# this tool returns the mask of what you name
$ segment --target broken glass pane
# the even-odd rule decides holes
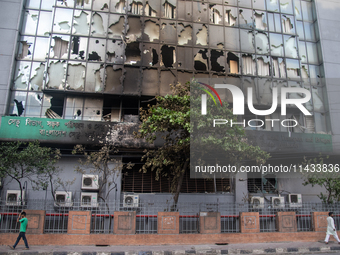
[[[87,65],[86,76],[86,80],[85,91],[88,92],[100,92],[104,89],[103,88],[104,68],[102,64],[92,63],[88,63]]]
[[[82,120],[83,110],[83,98],[81,98],[67,97],[66,100],[65,119]]]
[[[219,5],[210,4],[210,22],[214,24],[223,24],[223,6]]]
[[[256,67],[255,56],[254,56],[247,54],[242,54],[242,74],[247,75],[256,75]]]
[[[194,49],[194,66],[195,70],[200,71],[207,71],[209,70],[208,59],[208,53],[207,49]]]
[[[111,0],[110,7],[110,12],[125,13],[126,9],[126,1],[124,0]]]
[[[311,91],[313,100],[314,110],[314,111],[319,112],[324,112],[325,110],[324,101],[323,92],[324,88],[320,87],[312,86],[312,90]]]
[[[22,28],[21,33],[25,35],[35,35],[38,21],[38,17],[39,13],[38,11],[28,10],[26,10],[25,14]]]
[[[90,38],[89,46],[88,59],[88,60],[93,61],[98,61],[103,62],[105,61],[106,49],[106,40],[104,39],[100,39]]]
[[[130,0],[128,1],[128,5],[129,7],[128,12],[133,14],[136,15],[143,15],[143,0]]]
[[[224,30],[223,26],[218,26],[210,25],[209,28],[209,34],[214,36],[209,37],[209,45],[212,47],[216,48],[223,49],[224,45],[224,33],[223,35]]]
[[[22,36],[20,39],[18,51],[17,58],[23,60],[31,60],[33,55],[34,45],[34,37]]]
[[[27,90],[29,81],[31,66],[31,62],[19,61],[18,60],[15,74],[13,89]]]
[[[258,95],[257,87],[256,85],[257,81],[258,80],[253,77],[243,77],[242,79],[243,87],[242,85],[243,92],[244,94],[248,94],[248,88],[252,88],[252,95],[253,101],[252,99],[253,105],[257,105],[259,104]]]
[[[198,2],[193,2],[193,12],[195,15],[193,16],[194,20],[194,22],[197,22],[208,23],[208,4],[202,3]]]
[[[56,6],[58,6],[72,8],[74,7],[74,0],[57,0],[56,2]]]
[[[283,15],[282,16],[282,29],[283,33],[295,34],[294,22],[294,18],[293,16]]]
[[[232,74],[239,74],[240,66],[239,68],[240,59],[240,55],[237,53],[228,52],[227,57],[227,61],[229,69],[229,73]]]
[[[50,61],[49,64],[47,72],[48,72],[47,80],[46,85],[47,83],[47,88],[57,89],[62,90],[64,89],[65,80],[66,66],[65,62],[57,61]]]
[[[267,30],[267,21],[266,14],[265,12],[255,11],[254,10],[255,25],[256,29],[261,30]]]
[[[262,105],[271,106],[273,101],[272,82],[270,79],[262,78],[258,78],[260,79],[257,79],[258,84],[257,88],[259,96],[259,101],[258,103]]]
[[[129,43],[132,42],[137,41],[137,39],[141,37],[142,33],[141,23],[141,19],[138,17],[128,17],[128,24],[126,37],[127,41],[125,42]]]
[[[140,93],[140,86],[141,76],[140,69],[138,68],[129,67],[125,67],[124,77],[123,84],[123,93],[126,94],[139,95]]]
[[[273,68],[273,77],[278,78],[286,78],[285,65],[283,58],[272,58]]]
[[[240,47],[239,36],[239,31],[237,28],[233,28],[225,27],[225,46],[224,44],[225,49],[232,51],[239,51]]]
[[[172,71],[162,70],[161,73],[160,91],[160,95],[163,96],[168,95],[166,94],[171,94],[172,91],[170,87],[170,84],[176,84],[176,76],[174,72]]]
[[[70,36],[65,36],[61,35],[55,36],[57,35],[52,35],[52,39],[50,51],[50,58],[65,59],[69,58],[68,57],[69,44]]]
[[[301,67],[301,75],[303,82],[308,83],[309,83],[309,74],[308,65],[306,64],[302,64]]]
[[[192,51],[185,47],[177,47],[177,65],[179,69],[193,70],[193,55]]]
[[[225,9],[225,25],[228,26],[238,26],[238,13],[237,8],[233,7],[226,6]]]
[[[107,93],[117,94],[121,94],[122,92],[121,78],[122,76],[122,67],[117,66],[119,67],[108,65],[107,65],[105,69],[106,73],[105,80],[105,87],[104,91]]]
[[[163,45],[161,48],[161,60],[160,64],[161,66],[170,67],[168,68],[174,67],[174,63],[176,62],[176,54],[175,47],[171,46]]]
[[[143,66],[159,66],[159,49],[157,44],[149,44],[145,43],[144,45],[143,43]]]
[[[101,121],[102,119],[103,100],[104,99],[85,98],[83,120],[94,121]]]
[[[280,2],[281,12],[284,13],[293,14],[293,7],[292,0],[280,0]]]
[[[72,90],[83,91],[84,89],[85,70],[85,66],[84,63],[78,62],[71,62],[71,60],[68,64],[67,78],[66,83],[66,89],[68,90]]]
[[[277,12],[279,12],[279,5],[278,0],[266,0],[267,6],[267,10]]]
[[[51,31],[52,25],[51,27],[52,19],[52,12],[45,12],[41,11],[40,13],[39,22],[38,26],[37,35],[44,36],[49,36],[49,35]]]
[[[280,34],[276,34],[270,33],[271,52],[271,55],[278,56],[283,56],[283,46],[282,35]]]
[[[41,118],[45,118],[47,114],[46,113],[46,112],[50,112],[51,102],[52,96],[50,96],[46,94],[43,95],[42,106],[42,114]]]
[[[255,53],[254,42],[253,32],[250,30],[248,30],[240,29],[241,43],[241,50],[244,52],[248,52]]]
[[[109,63],[122,64],[124,63],[124,50],[125,50],[123,41],[118,40],[108,40],[107,42],[106,61],[107,62]]]
[[[10,103],[9,108],[9,115],[12,116],[24,116],[25,113],[27,92],[17,91],[13,91],[12,94]]]
[[[298,54],[296,40],[295,36],[284,36],[285,44],[285,53],[286,57],[297,58],[298,58]]]
[[[239,12],[239,24],[241,28],[253,28],[254,26],[254,21],[252,15],[252,11],[248,9],[240,9]]]
[[[210,58],[211,64],[211,70],[217,72],[225,72],[226,60],[226,58],[224,54],[224,51],[218,50],[211,50]]]
[[[163,17],[167,18],[172,19],[176,18],[176,0],[162,0],[162,4],[161,2],[162,8],[162,17]]]
[[[297,33],[299,37],[300,40],[304,40],[305,36],[304,35],[303,22],[301,21],[297,21],[296,26]]]
[[[160,12],[159,7],[159,3],[155,3],[155,1],[152,1],[151,5],[150,3],[149,5],[149,1],[146,1],[145,8],[145,15],[147,16],[154,17],[158,16],[158,15]],[[154,9],[155,8],[157,9]]]
[[[181,45],[188,45],[192,44],[192,28],[191,24],[185,25],[182,23],[178,23],[177,29],[178,35],[178,44]]]
[[[162,23],[161,30],[161,40],[167,42],[167,43],[171,43],[176,44],[177,42],[177,34],[176,23],[172,22],[168,22],[170,23]]]
[[[255,32],[256,46],[256,52],[260,54],[268,54],[269,52],[269,42],[268,35],[266,33],[262,32]]]
[[[88,38],[86,37],[73,36],[72,39],[71,48],[71,52],[70,59],[79,59],[85,60],[85,58],[87,55],[87,50]]]
[[[75,2],[76,8],[80,8],[91,9],[92,1],[93,0],[75,0],[76,4]]]
[[[124,24],[125,20],[124,16],[114,15],[111,14],[110,17],[109,24],[110,22],[108,33],[108,37],[111,38],[121,38],[122,35],[123,37],[124,28]]]
[[[90,12],[85,11],[81,10],[75,10],[74,17],[73,29],[72,33],[74,34],[81,35],[87,35],[89,34],[89,30],[90,18],[91,17]]]
[[[295,79],[300,78],[301,74],[301,72],[299,62],[298,60],[288,59],[286,59],[287,71],[287,77]]]
[[[91,35],[93,36],[106,37],[107,28],[108,20],[108,14],[95,12],[96,13],[93,13],[91,29]]]
[[[306,46],[304,41],[299,41],[299,52],[301,60],[302,64],[303,63],[307,62],[307,57]]]
[[[49,38],[36,37],[34,56],[33,58],[34,60],[43,61],[47,58],[49,49]]]
[[[34,91],[42,90],[43,86],[44,74],[45,69],[45,65],[46,64],[42,63],[33,62],[32,67],[32,69],[30,81],[30,90],[36,90]]]
[[[306,42],[307,52],[308,58],[308,62],[314,64],[318,64],[319,62],[317,46],[317,44],[315,43]]]
[[[257,56],[257,63],[258,75],[261,76],[271,76],[271,70],[270,57],[266,56]]]
[[[131,42],[133,43],[128,43],[126,46],[125,53],[126,61],[125,59],[125,64],[132,65],[139,65],[141,60],[141,52],[139,42]]]
[[[105,12],[109,11],[109,7],[110,1],[108,0],[95,0],[93,1],[93,5],[92,9],[98,11],[105,11]]]
[[[196,45],[200,45],[204,46],[207,45],[207,38],[208,36],[207,31],[207,27],[204,25],[198,24],[194,24],[194,35],[196,39],[195,41]]]
[[[182,20],[191,21],[192,19],[192,2],[186,1],[178,1],[178,19]]]
[[[42,102],[43,93],[31,92],[30,91],[27,95],[27,100],[25,112],[25,116],[28,117],[40,117]]]
[[[151,20],[149,19],[145,21],[144,26],[145,24],[144,31],[144,32],[146,36],[143,36],[144,40],[146,40],[152,42],[156,40],[159,40],[159,25],[156,20]]]
[[[70,33],[71,29],[71,25],[72,19],[73,10],[69,9],[60,8],[56,8],[54,19],[53,32],[58,33]]]

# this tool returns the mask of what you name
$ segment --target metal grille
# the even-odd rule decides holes
[[[44,233],[67,233],[69,211],[91,211],[91,233],[98,234],[104,234],[113,233],[115,211],[132,211],[136,212],[136,234],[157,234],[157,213],[169,211],[173,209],[169,203],[155,202],[139,202],[138,206],[134,207],[127,207],[122,203],[111,201],[105,203],[99,202],[92,207],[82,205],[81,201],[73,201],[67,206],[62,207],[54,201],[34,200],[25,201],[24,205],[17,206],[7,205],[5,201],[0,201],[0,233],[14,233],[19,232],[19,223],[17,223],[17,218],[20,212],[24,210],[46,210]],[[311,218],[312,212],[322,211],[325,212],[333,211],[336,226],[340,226],[340,203],[328,205],[320,203],[307,203],[291,206],[287,204],[280,205],[280,208],[276,208],[271,204],[257,205],[256,209],[250,204],[230,204],[208,203],[178,203],[176,210],[179,212],[180,233],[199,233],[199,218],[200,212],[220,212],[221,216],[221,233],[235,233],[240,232],[239,216],[241,212],[258,212],[260,219],[260,232],[273,232],[277,231],[275,222],[277,211],[293,211],[296,213],[297,225],[297,231],[312,231],[312,223]]]

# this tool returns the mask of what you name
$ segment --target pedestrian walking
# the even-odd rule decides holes
[[[25,235],[28,223],[28,219],[26,217],[26,212],[22,211],[24,212],[21,212],[17,220],[17,222],[20,222],[20,231],[16,241],[14,245],[13,246],[9,246],[10,249],[14,250],[21,238],[22,238],[25,244],[25,250],[28,250],[29,248],[27,240]]]
[[[327,230],[326,234],[325,243],[328,244],[329,239],[330,235],[333,235],[334,237],[340,245],[340,241],[337,234],[336,229],[334,222],[333,216],[333,212],[329,212],[329,217],[327,217]]]

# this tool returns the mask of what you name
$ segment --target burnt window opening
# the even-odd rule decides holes
[[[117,12],[121,13],[125,12],[125,0],[120,0],[116,5],[115,7]]]
[[[23,101],[19,101],[16,99],[12,100],[15,102],[15,106],[17,110],[17,114],[11,114],[11,116],[21,116],[23,113],[25,109],[23,103]]]
[[[50,108],[46,110],[45,115],[45,116],[49,118],[56,119],[60,118],[63,116],[64,98],[60,97],[52,97],[50,101],[51,104]]]
[[[220,23],[222,20],[222,16],[220,12],[215,8],[213,7],[216,5],[211,5],[209,6],[211,13],[211,19],[212,23],[216,24],[220,24]]]
[[[57,37],[53,37],[54,41],[53,51],[54,53],[54,57],[57,58],[62,58],[68,52],[68,48],[69,42],[62,39],[63,38]]]
[[[141,60],[141,51],[139,47],[139,42],[131,42],[126,45],[126,49],[125,53],[126,59],[125,63],[128,64],[135,64]]]
[[[18,58],[21,59],[23,59],[27,57],[27,56],[31,56],[32,54],[30,50],[30,48],[32,44],[33,43],[29,43],[26,41],[21,41],[21,43],[20,41],[21,45],[20,49],[21,47],[20,51],[21,50],[20,54],[18,54]]]
[[[73,44],[72,50],[72,54],[77,54],[78,56],[79,52],[79,43],[80,41],[78,36],[74,36],[72,40]]]
[[[103,112],[103,118],[105,121],[120,122],[121,120],[121,99],[118,97],[108,97],[103,99],[103,109],[102,114]]]
[[[124,122],[132,122],[136,123],[139,122],[139,113],[140,101],[138,96],[138,98],[134,97],[124,97],[122,100],[122,114]]]
[[[173,67],[173,65],[175,61],[175,47],[164,45],[163,45],[161,49],[162,62],[165,67],[169,67],[169,68]]]
[[[137,4],[134,0],[130,5],[130,12],[133,14],[138,15],[142,15],[143,5],[141,2],[137,2]]]
[[[93,51],[91,52],[93,53],[89,53],[89,57],[88,60],[91,61],[102,61],[101,57],[99,56],[97,52]]]
[[[227,55],[227,61],[229,68],[229,72],[232,74],[238,74],[239,72],[239,57],[236,55],[230,52]]]
[[[148,2],[149,1],[146,1],[145,10],[145,15],[148,16],[156,17],[157,16],[157,12],[153,9],[152,8]]]
[[[153,66],[157,64],[159,60],[158,55],[156,49],[152,49],[152,64]]]
[[[164,16],[167,18],[174,19],[175,17],[176,7],[168,2],[169,1],[165,1],[164,6]]]
[[[270,174],[262,175],[259,173],[248,173],[247,181],[248,191],[250,193],[269,193],[274,194],[278,192],[277,187],[277,179],[275,174]]]
[[[212,71],[221,72],[223,72],[225,69],[225,67],[220,65],[220,63],[218,61],[221,56],[224,56],[223,51],[213,50],[211,50],[211,67]]]
[[[194,60],[195,60],[194,65],[195,70],[202,71],[207,71],[208,69],[208,63],[207,50],[201,50],[195,55]]]

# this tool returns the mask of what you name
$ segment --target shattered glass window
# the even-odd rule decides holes
[[[92,17],[91,28],[91,35],[94,36],[102,37],[106,37],[108,20],[109,17],[107,13],[104,13],[94,12]]]
[[[179,23],[177,27],[178,37],[178,44],[181,45],[188,45],[192,44],[192,34],[193,30],[191,24],[187,24]]]
[[[34,45],[34,37],[24,36],[23,35],[20,39],[18,52],[17,54],[17,58],[21,60],[31,60],[33,55]]]
[[[27,90],[30,76],[31,64],[31,62],[19,61],[18,60],[16,70],[15,72],[13,89],[23,90]]]
[[[21,32],[22,34],[27,35],[35,35],[36,33],[37,26],[38,22],[39,12],[37,11],[29,10],[25,12],[23,26]]]
[[[33,61],[32,68],[30,79],[30,90],[36,90],[34,91],[42,90],[43,86],[43,81],[45,69],[45,65],[44,63],[34,62]]]
[[[37,35],[42,36],[49,36],[50,31],[51,33],[52,25],[51,27],[52,19],[52,12],[45,12],[41,11],[40,14],[38,26],[37,33]]]
[[[83,91],[84,90],[85,78],[85,72],[86,68],[84,64],[80,62],[71,62],[71,60],[68,64],[67,74],[66,85],[66,89],[69,90]]]
[[[80,10],[75,10],[73,24],[73,28],[72,32],[73,34],[82,35],[88,35],[89,33],[89,29],[91,13],[86,11]]]
[[[65,83],[66,67],[66,63],[61,61],[55,61],[53,60],[49,62],[49,65],[47,71],[48,75],[46,85],[47,83],[47,88],[63,90],[64,88]]]
[[[71,28],[72,20],[73,10],[70,9],[56,8],[53,27],[53,32],[56,33],[69,33],[71,32]]]
[[[12,116],[25,116],[26,100],[27,96],[27,92],[15,91],[12,94],[12,95],[9,107],[9,115]]]
[[[69,46],[70,36],[58,35],[54,35],[52,38],[51,46],[50,51],[50,58],[62,59],[66,59],[68,58]]]

